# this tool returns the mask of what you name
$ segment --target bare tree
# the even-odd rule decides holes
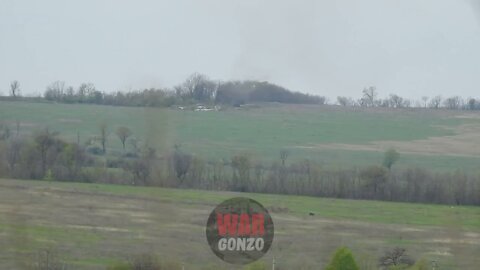
[[[82,83],[78,88],[77,93],[79,102],[82,102],[94,99],[97,91],[95,87],[92,83]]]
[[[55,138],[58,134],[58,132],[53,132],[49,131],[48,127],[42,131],[36,134],[34,137],[35,144],[40,154],[42,173],[42,175],[44,175],[46,171],[47,163],[47,155],[48,151],[55,143]]]
[[[454,110],[459,109],[461,106],[463,101],[462,100],[459,96],[454,96],[449,98],[448,98],[444,100],[444,104],[446,108]]]
[[[363,93],[362,102],[363,105],[369,107],[373,107],[375,104],[375,102],[377,95],[376,87],[375,86],[371,86],[367,88],[364,88],[362,92]]]
[[[50,100],[61,100],[64,98],[65,94],[65,82],[61,81],[55,81],[48,86],[44,94],[45,99]]]
[[[182,152],[179,148],[179,146],[176,146],[176,149],[174,153],[172,158],[173,166],[177,179],[183,182],[184,179],[190,168],[192,161],[192,156],[188,154]]]
[[[129,128],[125,127],[119,127],[116,131],[116,135],[117,135],[121,142],[123,147],[123,151],[125,152],[125,148],[126,140],[132,135],[132,131]]]
[[[390,97],[389,102],[391,107],[397,108],[401,108],[404,107],[404,99],[401,97],[395,94],[391,94]]]
[[[360,179],[364,181],[364,186],[369,194],[364,194],[365,197],[379,199],[383,192],[384,188],[384,184],[386,183],[388,175],[386,170],[382,167],[373,165],[368,167],[364,169],[360,172]]]
[[[202,74],[196,73],[190,75],[182,85],[176,87],[176,94],[184,99],[192,99],[204,102],[209,101],[214,99],[215,93],[217,89],[217,84],[214,82],[208,79],[208,77]]]
[[[109,134],[108,127],[106,123],[101,123],[99,129],[100,127],[100,137],[99,139],[102,147],[102,151],[104,155],[106,152],[106,146],[107,138]]]
[[[379,260],[379,266],[383,269],[391,269],[391,267],[397,267],[397,268],[394,269],[401,269],[399,268],[398,267],[404,267],[406,268],[413,265],[414,261],[411,257],[406,254],[406,249],[397,247],[392,250],[384,252],[386,253]]]
[[[430,108],[438,109],[440,105],[442,100],[441,96],[437,96],[433,97],[430,101]]]
[[[235,191],[239,191],[244,192],[248,191],[249,184],[250,180],[250,173],[251,163],[250,158],[246,155],[237,155],[232,157],[231,164],[233,171],[233,184]]]
[[[423,97],[421,98],[423,102],[424,107],[427,108],[427,104],[429,97],[425,96],[421,96]]]
[[[282,164],[283,168],[284,167],[287,159],[290,153],[287,149],[282,149],[280,152],[280,157]]]
[[[130,163],[127,163],[124,167],[125,170],[131,172],[133,176],[133,180],[132,185],[146,185],[152,171],[153,164],[156,157],[156,153],[155,149],[145,145],[143,150],[141,152],[141,156]]]
[[[24,144],[24,141],[20,140],[18,137],[14,137],[10,142],[7,147],[6,156],[6,158],[11,175],[15,170],[16,165],[19,163],[21,150]]]
[[[10,94],[12,97],[16,97],[20,96],[20,85],[18,81],[16,80],[15,80],[11,82],[10,87]]]

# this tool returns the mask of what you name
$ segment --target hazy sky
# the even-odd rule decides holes
[[[0,92],[7,93],[10,81],[19,80],[23,93],[42,92],[50,82],[63,79],[68,85],[76,86],[82,82],[92,82],[102,91],[124,90],[148,87],[170,87],[182,81],[193,72],[204,73],[214,80],[255,79],[271,81],[294,90],[325,95],[333,99],[338,95],[359,96],[363,86],[375,85],[382,96],[395,93],[412,98],[439,94],[444,95],[480,96],[480,0],[352,0],[310,1],[256,0],[124,1],[114,0],[43,1],[0,0]]]

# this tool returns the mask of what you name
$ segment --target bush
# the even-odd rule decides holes
[[[400,156],[400,155],[395,149],[391,148],[386,151],[384,155],[384,159],[382,165],[389,169],[390,170],[393,165],[393,164],[397,162]]]
[[[330,263],[327,265],[326,270],[358,270],[359,268],[351,252],[348,248],[344,247],[337,249]]]

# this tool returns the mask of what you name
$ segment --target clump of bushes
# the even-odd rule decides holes
[[[325,269],[328,270],[359,270],[359,268],[357,264],[354,259],[353,255],[349,249],[345,247],[340,247],[342,248],[337,249],[332,259]]]

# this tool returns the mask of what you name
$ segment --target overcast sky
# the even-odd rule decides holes
[[[182,81],[193,72],[203,73],[216,80],[245,79],[265,80],[285,86],[293,90],[325,95],[333,99],[338,95],[358,97],[365,86],[375,85],[382,97],[394,92],[412,98],[436,95],[480,96],[480,0],[352,0],[348,1],[294,0],[253,0],[125,1],[113,0],[43,1],[0,0],[0,92],[7,93],[10,81],[19,80],[23,93],[42,92],[49,83],[60,79],[73,87],[83,82],[93,82],[101,91],[125,90],[148,87],[170,87]]]

